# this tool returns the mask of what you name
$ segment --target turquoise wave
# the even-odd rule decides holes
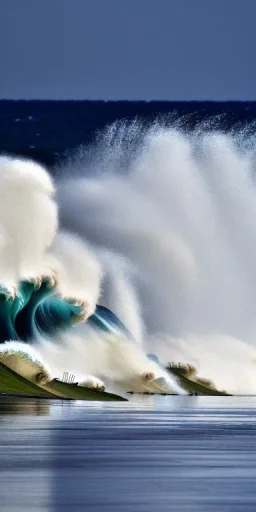
[[[54,337],[58,332],[68,330],[75,324],[83,319],[83,305],[80,305],[70,299],[66,299],[59,295],[56,288],[49,279],[45,278],[40,285],[32,281],[23,281],[19,283],[18,289],[15,297],[13,298],[8,290],[0,285],[0,343],[10,340],[17,340],[25,342],[33,342],[40,336]],[[132,338],[131,334],[115,314],[101,305],[97,305],[95,313],[87,319],[87,324],[95,330],[105,333],[107,332],[116,334],[120,332],[129,338]]]

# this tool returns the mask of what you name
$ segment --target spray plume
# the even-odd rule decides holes
[[[61,222],[99,250],[112,251],[126,260],[136,275],[133,320],[127,319],[127,327],[132,330],[135,316],[144,328],[143,341],[144,351],[157,354],[165,365],[170,360],[179,360],[196,364],[202,377],[211,378],[216,386],[230,391],[256,393],[255,369],[256,289],[254,282],[255,269],[256,225],[255,155],[254,146],[244,142],[244,134],[240,133],[230,136],[215,132],[210,133],[202,126],[198,132],[187,134],[177,129],[155,126],[147,131],[133,126],[131,130],[126,125],[114,131],[113,127],[105,133],[94,150],[97,157],[90,160],[85,150],[84,163],[81,155],[75,180],[61,180],[58,189]],[[227,373],[219,361],[225,356]],[[118,310],[112,297],[110,305]]]

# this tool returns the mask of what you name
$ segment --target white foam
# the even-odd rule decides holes
[[[4,363],[8,367],[25,378],[34,382],[41,383],[45,383],[51,379],[51,373],[49,367],[42,357],[39,351],[27,344],[21,342],[9,341],[0,345],[0,362]],[[40,375],[40,382],[38,376]]]
[[[44,256],[46,251],[52,243],[57,227],[57,207],[52,197],[54,193],[54,185],[47,171],[37,163],[9,157],[0,157],[0,267],[1,283],[7,286],[15,286],[19,279],[36,276],[41,273],[44,265]]]

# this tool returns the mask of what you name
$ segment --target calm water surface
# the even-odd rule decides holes
[[[28,399],[0,398],[0,466],[1,512],[39,512],[43,511],[84,512],[195,512],[256,512],[256,397],[168,397],[136,396],[126,403],[107,403],[64,402]]]

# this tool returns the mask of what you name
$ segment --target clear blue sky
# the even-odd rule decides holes
[[[0,0],[0,59],[1,65],[0,98],[115,99],[225,100],[229,99],[256,100],[256,68],[255,64],[256,42],[256,0]]]

